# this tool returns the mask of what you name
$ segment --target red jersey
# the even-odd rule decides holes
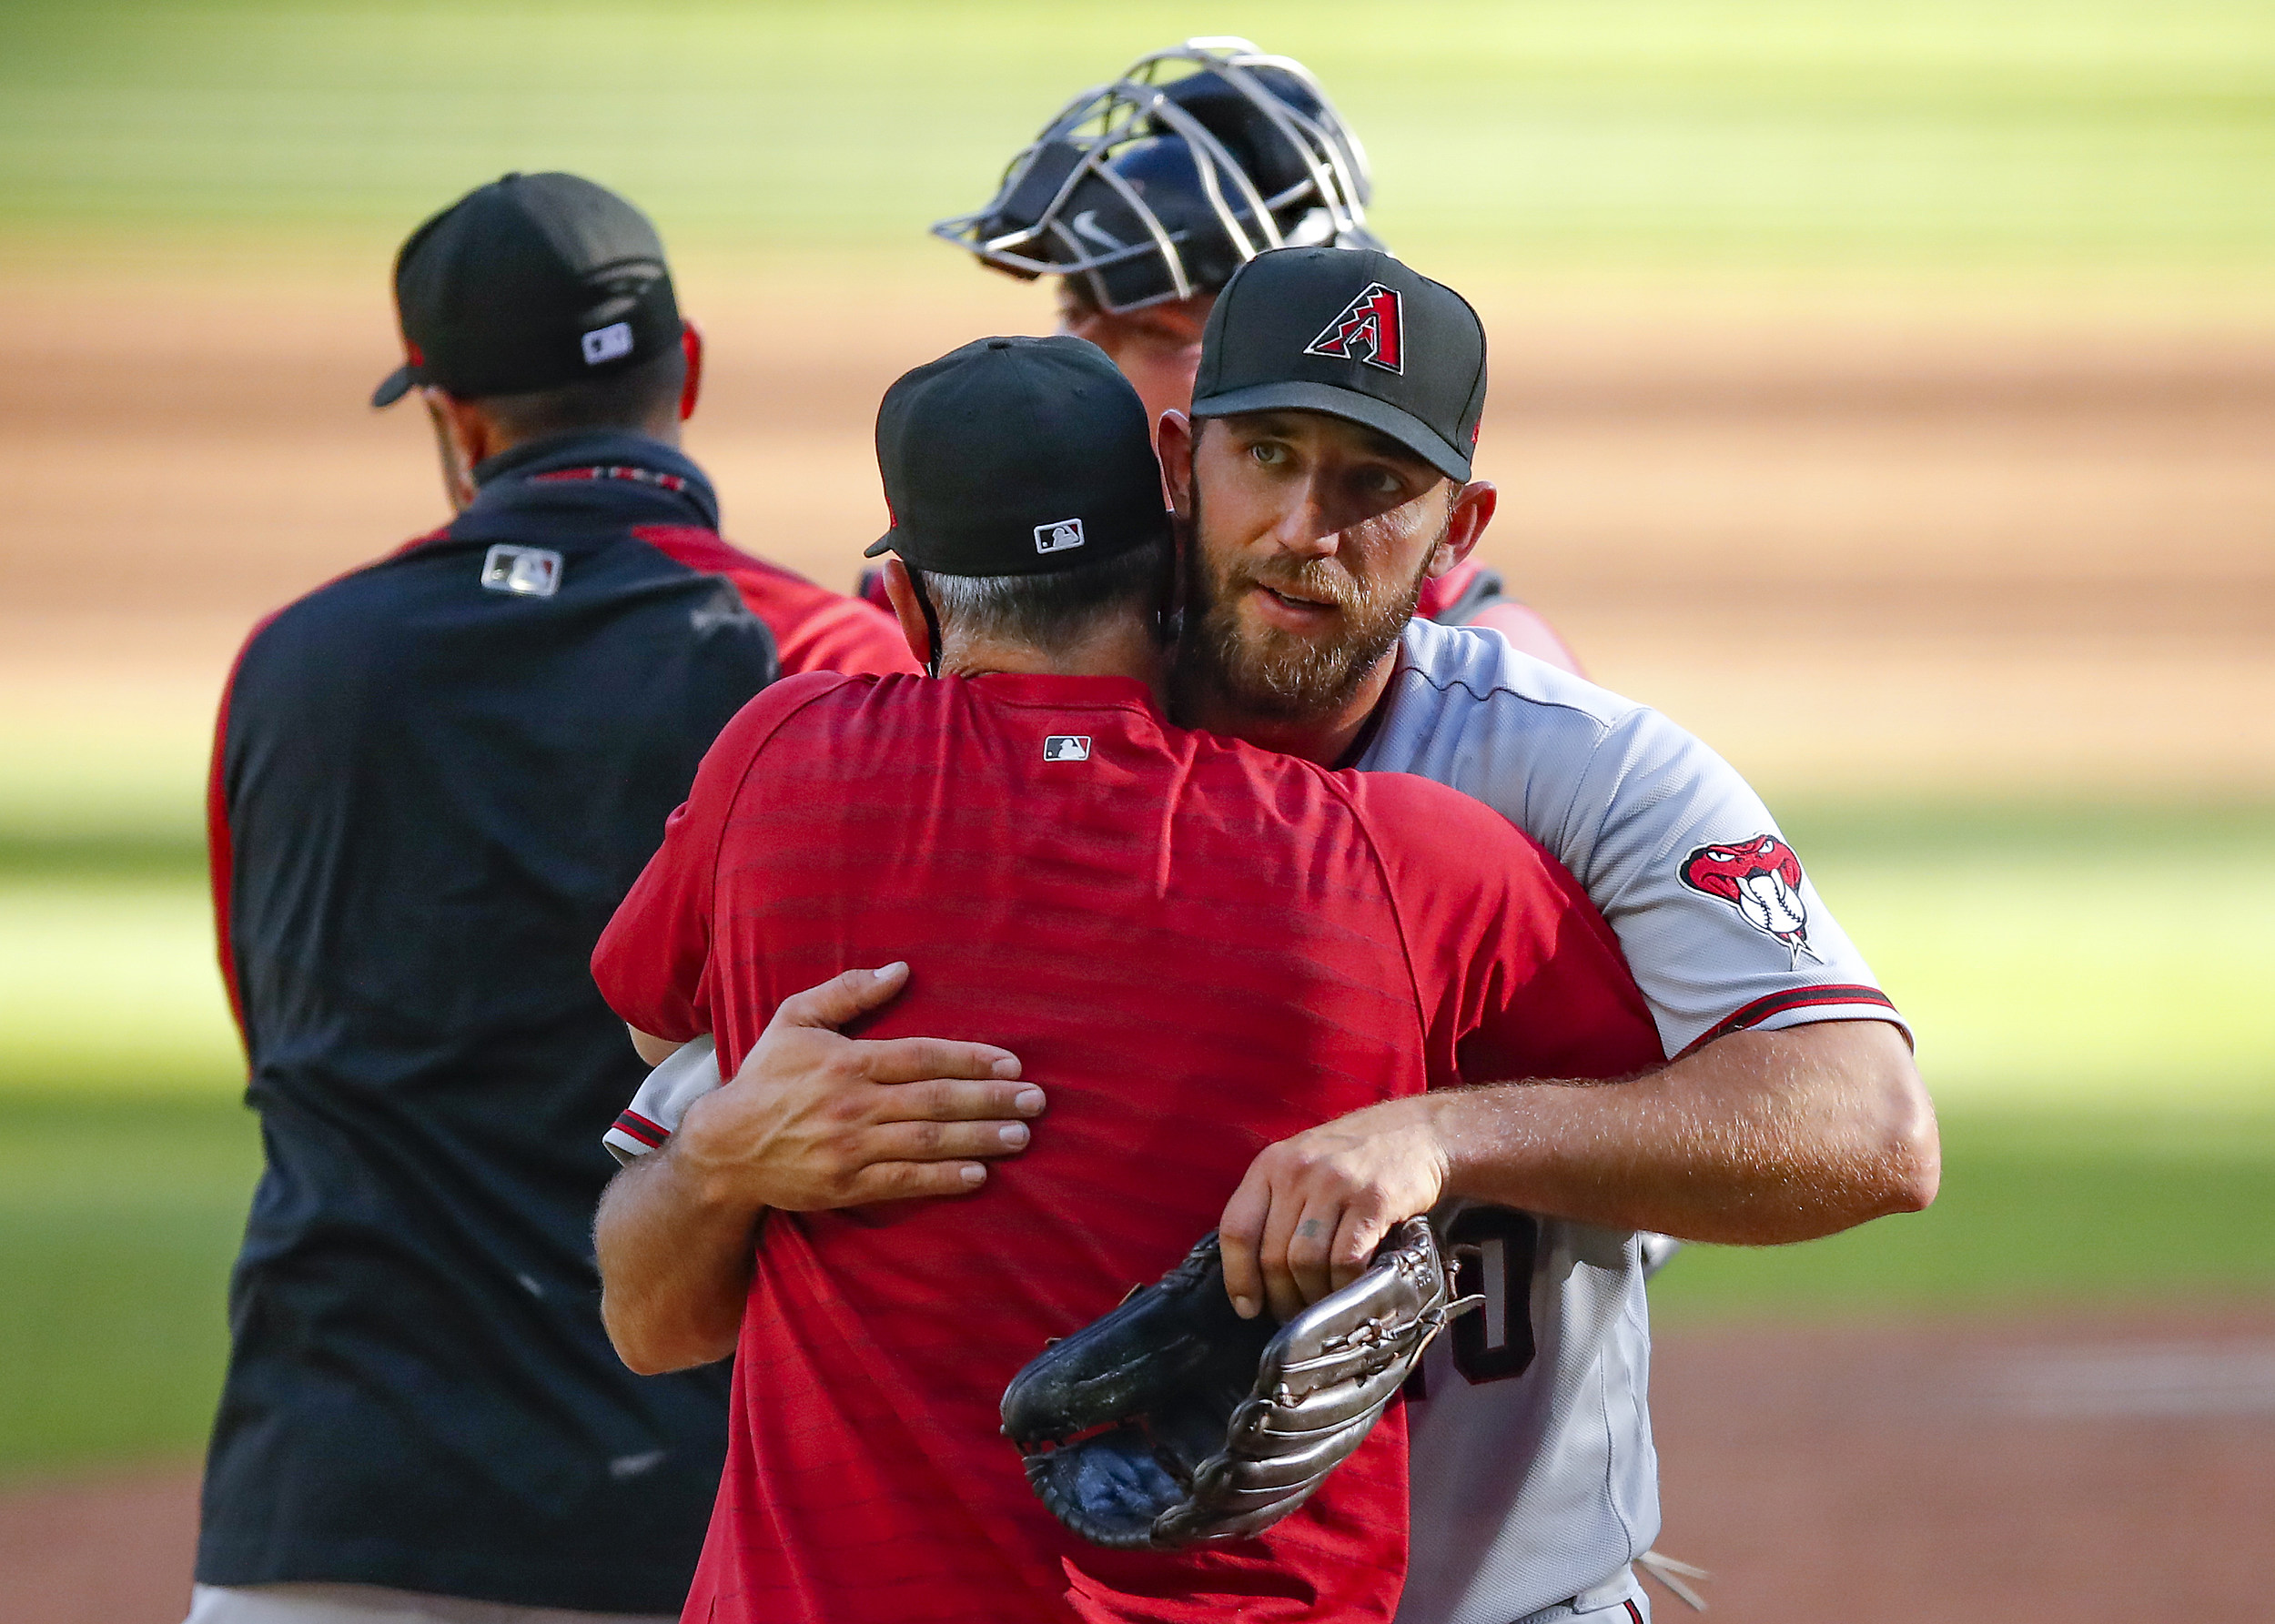
[[[593,959],[612,1006],[637,1028],[680,1040],[711,1031],[731,1076],[782,998],[853,965],[909,961],[911,987],[864,1035],[936,1034],[1009,1046],[1051,1100],[1033,1146],[970,1196],[765,1217],[737,1351],[729,1460],[686,1619],[704,1624],[903,1624],[906,1620],[1390,1619],[1404,1580],[1407,1509],[1403,1415],[1395,1409],[1302,1510],[1253,1541],[1178,1553],[1106,1551],[1067,1533],[1033,1496],[997,1422],[1001,1391],[1027,1359],[1179,1260],[1265,1145],[1334,1115],[1459,1076],[1614,1076],[1660,1061],[1657,1036],[1607,928],[1564,871],[1499,816],[1461,794],[1406,775],[1341,773],[1166,725],[1139,684],[1123,679],[993,675],[972,680],[798,678],[766,690],[725,729]]]

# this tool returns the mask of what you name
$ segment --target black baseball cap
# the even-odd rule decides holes
[[[1452,479],[1468,481],[1486,389],[1486,346],[1482,323],[1463,298],[1381,251],[1319,247],[1267,251],[1241,267],[1221,292],[1207,324],[1190,415],[1196,419],[1275,409],[1312,410],[1360,424],[1399,442]]]
[[[917,570],[954,576],[1037,575],[1108,560],[1170,534],[1158,464],[1151,446],[1148,413],[1135,388],[1100,348],[1083,338],[998,337],[975,341],[900,377],[884,395],[875,429],[878,460],[893,528],[865,550],[871,558],[891,550]]]
[[[418,227],[397,256],[394,277],[396,300],[409,362],[384,379],[371,397],[373,407],[388,407],[416,385],[433,384],[461,398],[536,391],[633,368],[680,343],[682,326],[661,240],[647,217],[622,198],[589,180],[563,173],[511,174],[474,190]]]

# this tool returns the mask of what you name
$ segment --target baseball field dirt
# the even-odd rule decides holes
[[[1740,1327],[1678,1332],[1661,1339],[1653,1382],[1666,1511],[1661,1548],[1713,1574],[1701,1587],[1713,1618],[1740,1624],[1965,1624],[1997,1617],[2118,1624],[2164,1613],[2219,1619],[2264,1616],[2266,1531],[2275,1525],[2275,1308],[2263,1305],[1860,1327]],[[0,1494],[0,1558],[12,1624],[176,1624],[185,1607],[196,1517],[196,1471],[175,1467]],[[1662,1590],[1653,1599],[1662,1624],[1689,1611]]]
[[[1596,674],[1697,728],[1769,789],[1849,794],[1893,786],[2258,792],[2275,779],[2275,327],[2253,310],[2179,299],[2126,309],[1970,294],[1747,295],[1473,282],[1496,351],[1480,469],[1503,488],[1486,552],[1566,630]],[[238,638],[268,607],[437,523],[443,515],[417,405],[376,414],[362,402],[396,350],[377,260],[365,271],[319,267],[243,290],[222,264],[157,277],[130,268],[0,271],[20,353],[0,380],[0,474],[15,495],[0,565],[0,713],[120,711],[198,726]],[[840,586],[884,521],[868,439],[876,398],[895,373],[980,331],[1035,329],[1046,317],[1042,293],[945,260],[884,275],[767,264],[693,265],[683,299],[712,337],[710,385],[689,444],[719,479],[729,531],[746,546]]]

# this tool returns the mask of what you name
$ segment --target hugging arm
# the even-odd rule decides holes
[[[1702,1242],[1768,1246],[1828,1236],[1883,1215],[1920,1210],[1935,1198],[1940,1151],[1932,1107],[1900,1031],[1886,1022],[1839,1019],[1778,1031],[1734,1033],[1653,1072],[1621,1084],[1512,1081],[1381,1103],[1270,1146],[1261,1153],[1225,1211],[1223,1249],[1228,1291],[1241,1306],[1265,1301],[1279,1317],[1355,1277],[1390,1226],[1449,1196],[1466,1196],[1614,1228],[1647,1229]]]
[[[733,1352],[751,1281],[756,1231],[767,1209],[819,1210],[900,1198],[966,1193],[986,1182],[986,1160],[1022,1150],[1045,1101],[1041,1089],[1020,1081],[1016,1057],[990,1045],[927,1039],[853,1040],[835,1028],[890,1001],[907,983],[906,964],[854,970],[784,1002],[731,1082],[694,1102],[663,1149],[635,1159],[607,1187],[595,1221],[595,1247],[602,1279],[602,1318],[620,1356],[631,1368],[649,1375],[712,1362]]]

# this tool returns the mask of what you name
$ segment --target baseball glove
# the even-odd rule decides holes
[[[1049,1347],[1015,1377],[1002,1398],[1003,1431],[1022,1451],[1030,1485],[1063,1524],[1092,1542],[1113,1548],[1162,1549],[1253,1537],[1295,1510],[1361,1442],[1447,1318],[1478,1300],[1453,1302],[1450,1276],[1428,1222],[1414,1217],[1392,1231],[1365,1275],[1276,1328],[1267,1315],[1243,1321],[1228,1301],[1217,1236],[1209,1234],[1160,1282],[1137,1290],[1116,1310]]]

